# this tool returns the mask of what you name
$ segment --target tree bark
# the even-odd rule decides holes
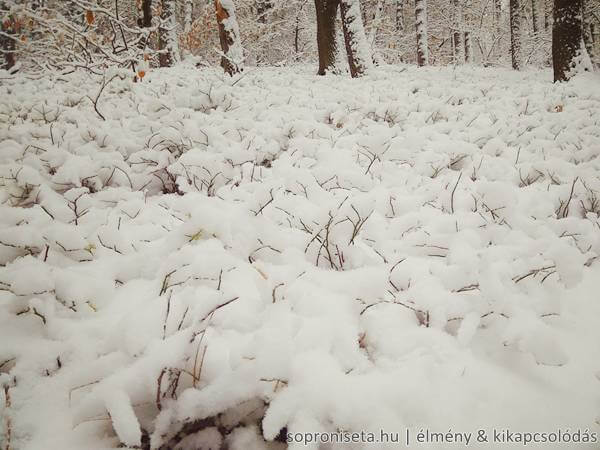
[[[16,48],[16,43],[14,38],[16,33],[16,28],[17,24],[15,18],[12,16],[8,16],[2,21],[1,28],[3,34],[0,35],[0,49],[4,56],[4,62],[2,68],[6,70],[12,69],[16,63],[16,58],[15,54]]]
[[[396,0],[395,22],[397,32],[404,30],[404,10],[403,12],[404,4],[404,0]]]
[[[170,67],[179,60],[179,54],[176,25],[175,10],[175,0],[162,0],[162,8],[160,17],[159,36],[159,49],[161,52],[159,55],[159,67]]]
[[[334,67],[335,63],[336,43],[336,32],[335,23],[340,0],[315,0],[315,5],[317,20],[317,41],[319,60],[319,65],[318,74],[323,75]]]
[[[538,13],[538,0],[531,0],[532,23],[534,35],[535,34],[536,36],[539,32]]]
[[[501,23],[502,11],[502,0],[493,0],[494,18],[495,24],[498,29]]]
[[[544,0],[544,27],[546,31],[551,28],[552,22],[552,7],[551,5],[553,0]]]
[[[585,45],[586,50],[590,58],[593,63],[595,62],[594,43],[595,38],[594,33],[594,25],[592,21],[591,12],[586,10],[586,5],[587,7],[590,1],[583,0],[582,11],[583,40]]]
[[[510,31],[511,43],[510,47],[512,66],[514,70],[521,70],[521,9],[520,0],[510,0]]]
[[[152,21],[152,1],[150,0],[142,0],[142,27],[147,28],[151,27]]]
[[[193,20],[193,0],[185,0],[184,9],[184,32],[187,33],[190,31]]]
[[[471,33],[467,31],[464,34],[465,57],[465,61],[468,65],[473,63],[473,50]]]
[[[340,0],[340,8],[344,38],[347,55],[351,76],[354,78],[362,76],[371,65],[371,58],[362,20],[359,0]]]
[[[581,17],[583,4],[582,0],[554,0],[554,16],[552,36],[552,49],[554,76],[554,81],[566,81],[571,77],[570,71],[574,66],[575,59],[581,51],[581,46],[583,38],[582,33],[582,22]]]
[[[453,26],[454,28],[452,34],[454,54],[454,64],[460,64],[464,63],[463,44],[462,40],[463,36],[461,29],[462,29],[462,9],[459,0],[452,0],[453,12]]]
[[[428,64],[428,42],[427,19],[427,0],[415,0],[416,33],[417,41],[417,63],[420,68]]]
[[[221,47],[223,54],[221,58],[221,65],[225,72],[231,76],[240,72],[243,70],[243,51],[240,40],[239,28],[236,17],[234,3],[230,0],[215,0],[216,13],[219,31],[219,35]]]

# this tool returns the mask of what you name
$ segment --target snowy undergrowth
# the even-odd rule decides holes
[[[274,440],[282,432],[427,428],[440,431],[506,426],[521,431],[579,428],[597,431],[600,412],[600,347],[598,284],[600,277],[600,96],[597,77],[581,77],[566,85],[551,85],[549,73],[401,67],[377,69],[367,78],[315,77],[311,68],[255,70],[232,82],[216,72],[183,68],[148,73],[142,84],[107,76],[105,89],[82,74],[59,80],[4,79],[0,88],[0,202],[0,368],[3,439],[20,449],[143,448],[218,448],[222,439],[234,449],[281,448]]]

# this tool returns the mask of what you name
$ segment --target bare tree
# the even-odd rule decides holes
[[[159,48],[160,52],[159,57],[159,63],[160,67],[170,67],[179,60],[179,55],[177,31],[177,26],[175,14],[175,0],[162,0],[161,9],[159,33]]]
[[[545,30],[551,29],[550,28],[552,24],[552,4],[553,0],[543,0],[544,4],[544,26]]]
[[[453,24],[452,36],[453,48],[453,58],[455,64],[462,64],[464,61],[463,44],[462,40],[463,36],[461,29],[462,29],[462,9],[460,4],[460,0],[452,0]]]
[[[583,37],[582,34],[582,24],[583,0],[554,0],[554,16],[552,35],[552,49],[554,76],[554,81],[567,81],[571,75],[571,71],[575,64],[575,59],[581,51],[585,50],[582,46]]]
[[[184,32],[187,33],[190,31],[192,25],[193,19],[193,0],[185,0],[184,7]]]
[[[315,0],[315,5],[317,20],[317,41],[319,61],[318,75],[323,75],[334,67],[335,62],[336,44],[335,37],[336,33],[335,24],[339,4],[339,0]]]
[[[396,31],[398,32],[404,30],[404,4],[405,0],[396,0],[395,19]]]
[[[354,78],[363,75],[366,69],[371,66],[371,58],[363,25],[359,0],[340,0],[340,6],[344,38],[351,76]]]
[[[465,57],[465,61],[467,64],[471,64],[474,62],[473,57],[473,48],[472,41],[471,32],[467,31],[464,34]]]
[[[532,26],[534,34],[537,36],[539,32],[539,26],[538,15],[539,17],[538,8],[538,0],[531,0],[531,14]]]
[[[16,35],[17,21],[13,15],[7,15],[2,21],[1,25],[0,42],[0,50],[4,56],[4,62],[2,68],[6,70],[12,69],[16,63],[15,50],[16,52]],[[0,5],[0,14],[4,15],[5,7],[3,1]]]
[[[415,0],[415,16],[416,20],[415,24],[416,28],[417,46],[417,63],[420,67],[428,64],[428,41],[427,18],[427,0]]]
[[[511,42],[510,49],[512,65],[513,69],[517,70],[521,70],[521,7],[520,0],[510,0],[510,32]]]
[[[240,35],[238,23],[236,17],[234,4],[232,0],[215,0],[216,13],[219,31],[219,35],[222,52],[221,65],[226,73],[231,76],[243,70],[243,51],[240,40]]]
[[[594,18],[596,21],[600,21],[600,18],[594,17],[594,6],[591,1],[587,0],[583,0],[582,13],[583,39],[585,46],[585,48],[592,62],[596,61],[595,60],[595,51],[594,47],[595,41],[595,29]],[[595,6],[598,8],[598,5]]]

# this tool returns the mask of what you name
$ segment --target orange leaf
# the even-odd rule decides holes
[[[88,24],[88,25],[92,25],[94,22],[94,14],[92,11],[88,10],[87,12],[86,10],[86,20]]]

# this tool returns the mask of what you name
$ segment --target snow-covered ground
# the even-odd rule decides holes
[[[1,437],[12,449],[59,450],[126,447],[214,448],[223,434],[232,449],[285,448],[285,443],[270,443],[280,432],[384,430],[388,432],[476,432],[478,428],[550,433],[568,429],[600,433],[600,116],[600,78],[585,74],[566,85],[552,85],[550,72],[439,68],[387,67],[357,81],[344,76],[315,77],[313,67],[251,70],[233,81],[217,71],[184,67],[147,73],[142,84],[110,77],[93,108],[101,86],[83,73],[56,80],[1,79],[0,88],[0,379]],[[598,448],[598,444],[545,444],[537,448]],[[507,448],[506,443],[470,443],[474,448]],[[430,445],[410,441],[411,448],[452,448],[451,444]],[[193,428],[203,430],[180,441]]]

